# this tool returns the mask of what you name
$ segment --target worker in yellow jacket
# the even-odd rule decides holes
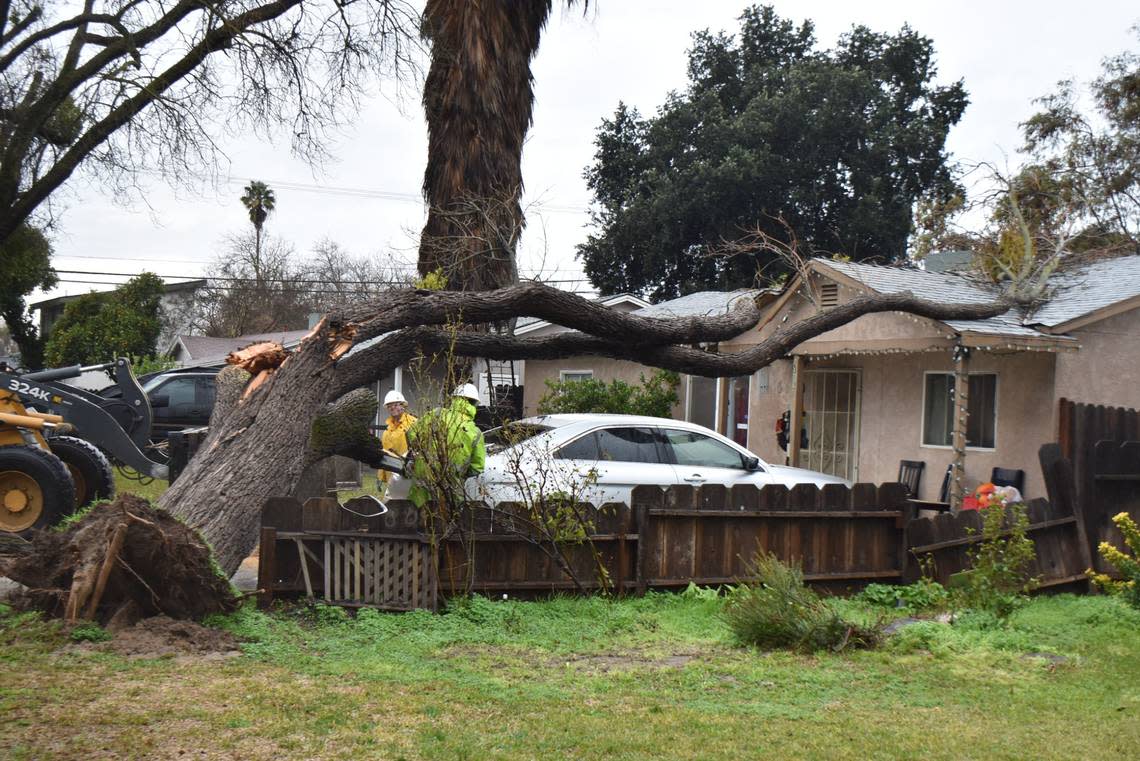
[[[407,412],[407,401],[400,391],[393,389],[387,393],[384,399],[384,404],[389,415],[386,421],[386,427],[381,436],[381,444],[384,449],[401,456],[406,455],[409,448],[407,438],[407,432],[418,419]],[[377,473],[382,491],[386,491],[389,481],[393,474],[385,470],[378,470]]]

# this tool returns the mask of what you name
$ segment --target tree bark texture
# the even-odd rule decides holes
[[[524,139],[532,121],[533,81],[530,65],[552,6],[552,0],[533,0],[521,4],[512,0],[428,0],[424,10],[422,34],[432,45],[432,59],[424,90],[423,104],[429,133],[428,159],[423,188],[429,216],[422,233],[418,262],[422,276],[440,268],[451,282],[475,291],[496,288],[518,281],[514,250],[525,222],[519,202],[522,190],[521,158]]]
[[[723,355],[691,347],[721,341],[755,327],[763,313],[749,301],[723,316],[694,318],[648,318],[614,312],[589,300],[536,283],[526,283],[495,291],[467,293],[397,289],[368,304],[327,317],[281,366],[253,389],[255,381],[238,394],[246,375],[236,370],[225,370],[209,438],[159,504],[184,520],[210,543],[222,568],[231,574],[257,542],[259,510],[267,497],[293,494],[304,466],[325,455],[349,453],[365,462],[375,453],[363,434],[375,403],[353,392],[418,356],[507,358],[553,358],[587,354],[620,358],[692,374],[715,377],[748,374],[785,355],[799,343],[871,312],[900,311],[936,319],[980,319],[1005,312],[1006,304],[960,305],[925,302],[907,294],[866,295],[782,328],[764,342],[747,350]],[[536,339],[467,332],[465,326],[526,316],[540,318],[574,329],[568,333]],[[367,346],[343,354],[347,335],[358,345],[366,339],[380,338]]]

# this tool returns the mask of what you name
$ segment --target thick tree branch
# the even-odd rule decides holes
[[[616,341],[634,340],[662,344],[682,342],[726,340],[756,325],[762,314],[751,299],[743,299],[734,309],[723,315],[669,318],[654,318],[620,313],[591,300],[536,282],[528,282],[492,291],[475,292],[411,290],[390,290],[382,299],[359,306],[338,316],[342,321],[359,324],[358,340],[365,340],[391,331],[413,326],[467,323],[474,324],[502,321],[515,317],[535,317],[582,332]]]
[[[723,335],[724,325],[711,318],[712,330],[704,328],[708,323],[690,318],[652,319],[612,312],[604,307],[593,306],[609,313],[603,323],[607,334],[602,336],[576,331],[541,337],[511,337],[481,333],[454,332],[426,327],[409,328],[388,336],[372,346],[340,360],[331,395],[338,396],[378,378],[420,353],[480,357],[490,359],[553,359],[585,355],[607,356],[699,376],[718,377],[749,374],[780,358],[805,341],[867,314],[896,311],[938,320],[981,319],[1007,312],[1009,304],[999,302],[983,304],[945,304],[921,300],[908,293],[865,295],[782,328],[766,340],[752,348],[738,352],[718,354],[694,348],[689,345],[715,342],[739,335],[756,324],[755,318],[731,335]],[[557,324],[590,322],[577,313],[548,316]],[[451,307],[456,303],[451,294],[435,293],[439,304]],[[466,295],[476,301],[502,291]],[[673,336],[672,345],[664,345],[658,338],[667,333]],[[425,325],[440,324],[439,313],[425,321]],[[486,319],[505,319],[508,315],[496,313]],[[754,305],[739,312],[759,312]]]

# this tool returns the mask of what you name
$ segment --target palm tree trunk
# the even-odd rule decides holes
[[[552,0],[533,0],[521,3],[510,0],[428,0],[423,17],[423,36],[432,42],[432,60],[425,86],[423,101],[429,134],[428,160],[422,189],[429,208],[419,250],[419,270],[422,275],[442,268],[452,289],[477,290],[494,289],[517,281],[516,244],[525,223],[519,201],[522,192],[521,157],[525,135],[532,121],[533,81],[530,65],[552,7]]]

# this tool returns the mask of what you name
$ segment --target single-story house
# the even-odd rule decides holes
[[[702,424],[736,440],[769,462],[786,462],[868,483],[896,480],[901,459],[926,463],[918,497],[937,501],[946,469],[955,457],[955,432],[964,437],[964,490],[988,479],[994,467],[1024,470],[1026,497],[1045,495],[1036,453],[1041,444],[1057,439],[1059,399],[1140,408],[1140,255],[1098,261],[1052,274],[1043,301],[1032,309],[1014,308],[992,319],[941,322],[901,313],[872,313],[803,343],[782,359],[748,376],[714,379],[682,375],[674,417]],[[724,353],[747,350],[790,323],[863,294],[904,292],[943,303],[989,303],[999,298],[1003,288],[962,271],[935,271],[937,257],[926,268],[882,266],[819,259],[808,262],[807,279],[795,278],[782,289],[765,291],[703,292],[632,311],[645,316],[721,315],[741,299],[752,298],[766,313],[755,329],[708,349]],[[636,363],[595,357],[526,362],[524,414],[534,414],[548,379],[594,378],[633,381],[652,370]],[[802,436],[777,437],[777,421],[798,410]],[[540,321],[526,326],[532,331],[559,332],[562,328]],[[955,399],[966,398],[965,409],[955,410]],[[969,259],[945,257],[959,266]]]
[[[1053,273],[1042,301],[1032,308],[1014,308],[991,319],[942,322],[901,313],[872,313],[803,343],[766,369],[734,383],[748,386],[748,409],[734,414],[748,426],[747,447],[769,461],[782,461],[787,454],[776,444],[775,421],[786,411],[799,410],[805,436],[790,438],[787,455],[792,463],[861,481],[882,482],[896,479],[901,459],[925,462],[920,498],[938,500],[943,476],[954,457],[955,433],[964,434],[964,475],[959,488],[967,490],[988,479],[994,467],[1024,470],[1026,497],[1045,495],[1036,452],[1042,443],[1057,440],[1059,399],[1140,408],[1140,255],[1098,261]],[[919,297],[945,303],[989,303],[1001,296],[1002,286],[964,274],[817,259],[809,262],[806,275],[793,280],[769,306],[758,327],[717,347],[721,353],[743,350],[770,337],[784,325],[864,294],[910,292]],[[956,398],[966,400],[965,409],[956,409]]]

